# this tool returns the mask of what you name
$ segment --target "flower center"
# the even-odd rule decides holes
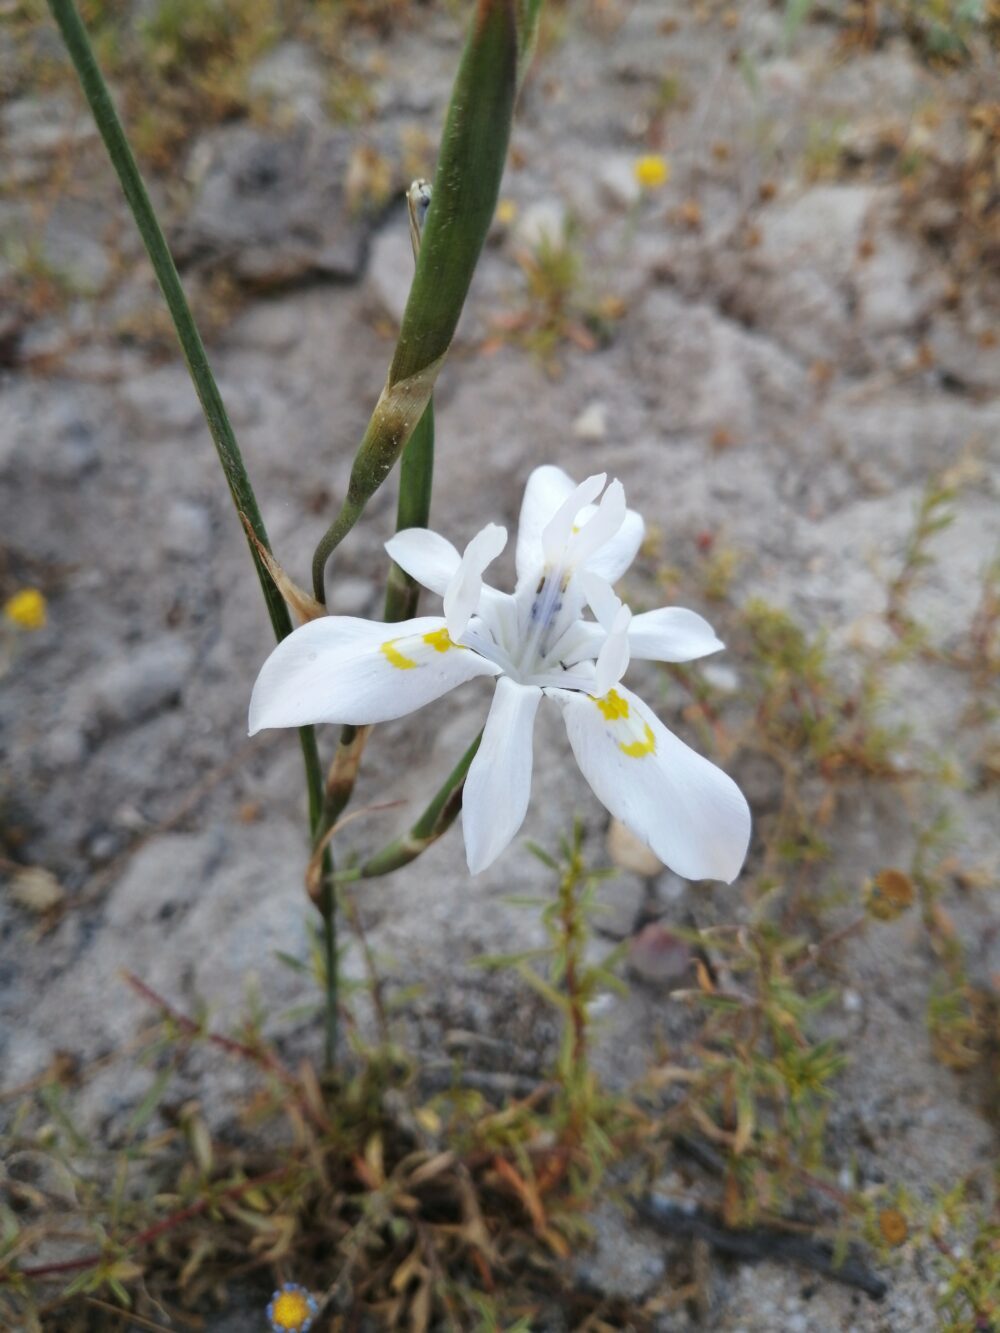
[[[524,676],[529,677],[544,669],[548,655],[566,628],[563,612],[566,607],[565,595],[570,581],[570,572],[559,565],[543,574],[532,600],[526,624],[522,628],[522,641],[515,657],[516,666]]]
[[[284,1285],[273,1297],[267,1311],[271,1329],[276,1333],[307,1333],[319,1308],[315,1299],[309,1292],[295,1284],[288,1283]]]

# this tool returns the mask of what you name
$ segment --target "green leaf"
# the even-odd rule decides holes
[[[525,846],[528,852],[548,868],[557,873],[560,868],[559,862],[549,853],[543,849],[540,845],[532,841],[526,841]]]
[[[357,452],[342,509],[317,547],[312,565],[315,596],[325,602],[325,565],[331,553],[357,521],[371,496],[382,485],[421,419],[430,400],[435,381],[449,349],[494,211],[507,152],[519,71],[519,29],[525,56],[538,18],[540,0],[479,0],[451,98],[413,282],[387,381]]]
[[[556,1010],[566,1014],[570,1013],[570,1006],[568,998],[558,992],[546,981],[532,969],[526,966],[520,966],[518,970],[523,979]]]
[[[291,970],[297,973],[312,976],[314,972],[314,968],[300,959],[282,950],[273,950],[273,956]]]
[[[495,208],[508,145],[517,79],[517,20],[510,0],[481,0],[456,81],[444,131],[431,202],[427,215],[415,275],[389,375],[390,386],[424,371],[448,350]]]
[[[799,29],[807,17],[813,5],[813,0],[786,0],[785,14],[783,25],[783,38],[786,48],[791,45]]]
[[[532,959],[546,956],[550,951],[547,947],[543,947],[507,954],[500,954],[480,955],[472,960],[472,965],[484,968],[519,967],[524,963]]]
[[[150,1118],[156,1109],[174,1073],[173,1067],[168,1065],[158,1075],[140,1104],[127,1123],[126,1134],[131,1137],[138,1133]]]

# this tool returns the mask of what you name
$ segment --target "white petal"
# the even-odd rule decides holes
[[[561,663],[566,667],[586,660],[595,661],[606,638],[606,632],[601,626],[590,621],[578,620],[571,624],[549,653],[548,660]]]
[[[578,518],[582,510],[590,506],[603,489],[606,481],[606,473],[591,475],[569,495],[546,525],[542,533],[542,547],[546,564],[561,562],[563,554],[574,535],[574,529],[579,526]]]
[[[516,571],[519,584],[526,579],[535,580],[544,563],[542,532],[567,498],[575,489],[574,481],[561,469],[548,464],[535,469],[528,478],[520,511],[516,553]]]
[[[577,521],[577,529],[570,538],[566,551],[566,563],[572,568],[583,568],[617,533],[625,520],[626,508],[624,489],[619,481],[614,480],[607,488],[595,512],[589,518]]]
[[[484,585],[477,614],[481,618],[495,642],[503,650],[508,653],[517,645],[519,621],[518,612],[518,602],[515,596]]]
[[[471,765],[463,792],[462,823],[469,869],[473,875],[488,867],[507,847],[522,825],[529,803],[532,769],[532,744],[534,720],[542,692],[539,688],[522,686],[505,676],[498,678],[496,691],[479,749]]]
[[[393,561],[421,585],[442,596],[459,567],[462,558],[452,543],[437,533],[427,529],[412,528],[396,533],[384,546]]]
[[[725,645],[718,639],[708,622],[695,612],[678,606],[654,610],[634,616],[629,629],[629,647],[633,659],[669,662],[683,662],[692,661],[723,649]]]
[[[497,674],[498,668],[470,650],[451,644],[442,618],[423,617],[391,625],[354,618],[330,616],[311,621],[294,631],[275,648],[260,671],[251,699],[249,721],[250,735],[264,728],[304,725],[325,722],[361,725],[385,721],[408,714],[474,676]]]
[[[588,570],[581,575],[581,582],[587,601],[599,624],[606,633],[610,632],[621,607],[622,603],[608,582],[604,579]]]
[[[444,594],[444,611],[449,632],[455,640],[460,638],[478,606],[483,586],[482,575],[486,568],[505,549],[507,538],[506,529],[496,524],[488,524],[467,545],[459,566],[453,575]]]
[[[647,844],[666,865],[685,878],[734,880],[745,859],[751,828],[750,809],[736,784],[728,776],[669,732],[643,702],[621,686],[602,699],[560,690],[552,692],[562,706],[570,744],[586,779],[605,807]]]
[[[619,683],[629,664],[630,657],[628,635],[631,613],[628,607],[619,603],[615,618],[600,649],[596,662],[594,692],[598,697],[602,696]]]
[[[588,570],[599,575],[612,584],[618,581],[633,562],[643,540],[645,525],[640,515],[635,510],[627,510],[620,527],[586,562]]]

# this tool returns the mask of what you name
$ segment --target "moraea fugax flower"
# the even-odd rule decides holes
[[[496,687],[481,743],[465,782],[461,817],[469,869],[475,874],[491,864],[519,832],[530,802],[534,716],[544,697],[561,707],[571,748],[586,779],[604,806],[647,844],[666,865],[687,878],[733,880],[742,866],[750,836],[750,814],[745,798],[731,778],[671,733],[646,704],[620,683],[631,659],[686,663],[724,647],[703,617],[683,608],[664,608],[633,616],[611,587],[634,560],[644,533],[640,515],[627,509],[622,484],[596,474],[577,487],[561,469],[546,465],[533,471],[525,490],[516,547],[517,588],[510,595],[483,582],[485,570],[506,546],[506,529],[489,523],[461,553],[444,537],[423,528],[400,531],[385,546],[394,562],[442,599],[444,614],[390,624],[343,616],[326,616],[301,626],[273,651],[259,674],[250,704],[250,731],[323,722],[362,725],[388,721],[412,712],[475,676],[495,677]]]

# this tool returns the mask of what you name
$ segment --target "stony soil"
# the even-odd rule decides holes
[[[698,608],[699,533],[739,553],[730,598],[762,596],[828,636],[838,671],[850,673],[854,647],[886,633],[879,617],[929,477],[960,462],[968,481],[913,604],[941,644],[957,642],[971,618],[998,527],[1000,357],[988,336],[998,312],[996,272],[969,262],[954,196],[907,195],[898,145],[918,143],[946,175],[967,152],[966,109],[976,100],[976,66],[931,72],[902,31],[846,54],[841,29],[820,14],[785,43],[780,8],[750,2],[730,12],[643,0],[574,11],[562,39],[545,52],[523,96],[504,193],[519,213],[487,248],[455,353],[440,383],[434,523],[460,545],[490,518],[513,525],[525,476],[538,461],[617,475],[661,538],[628,583],[636,604],[655,604],[657,565],[678,567]],[[248,693],[269,645],[269,626],[195,397],[162,329],[156,294],[81,104],[67,88],[19,95],[0,109],[7,187],[0,196],[0,227],[33,241],[67,288],[57,306],[0,315],[0,481],[4,591],[37,582],[51,602],[47,629],[8,642],[0,712],[2,831],[10,858],[54,871],[71,907],[47,933],[11,896],[0,896],[0,1045],[6,1087],[30,1081],[62,1050],[85,1061],[128,1042],[146,1011],[119,978],[127,967],[184,1008],[207,1000],[220,1027],[239,1018],[251,986],[271,1016],[266,1027],[301,1051],[316,1051],[315,1026],[286,1016],[314,994],[274,953],[306,954],[304,796],[294,736],[244,737]],[[359,130],[332,124],[323,109],[323,67],[307,48],[289,43],[266,55],[252,74],[270,120],[208,129],[159,190],[188,281],[210,311],[221,280],[237,308],[212,337],[212,359],[280,560],[303,579],[382,381],[410,267],[404,211],[352,213],[340,182],[359,143],[385,155],[394,184],[408,177],[405,144],[437,133],[461,36],[456,16],[431,8],[386,39],[360,34],[354,54],[374,80],[376,115]],[[837,962],[843,1008],[829,1022],[853,1055],[832,1111],[830,1157],[860,1184],[898,1180],[922,1197],[991,1166],[997,1131],[972,1086],[932,1058],[925,1010],[935,963],[918,924],[903,923],[853,940]],[[520,846],[471,883],[454,832],[412,868],[366,889],[362,911],[387,975],[423,987],[405,1038],[433,1061],[452,1028],[502,1037],[534,1075],[553,1038],[551,1018],[511,980],[472,968],[476,955],[537,943],[539,922],[504,894],[548,889],[547,872]],[[935,1270],[903,1253],[881,1304],[783,1267],[717,1267],[710,1326],[722,1333],[935,1329]],[[619,299],[608,342],[590,351],[566,341],[548,366],[495,334],[494,321],[524,305],[517,249],[559,218],[572,217],[584,262],[581,300]],[[348,844],[390,836],[482,724],[487,694],[473,685],[417,718],[378,731],[358,797],[407,803],[352,826]],[[892,674],[891,707],[921,745],[972,772],[984,738],[962,727],[969,683],[939,664],[913,658]],[[550,847],[582,813],[598,860],[605,818],[572,764],[557,717],[542,718],[527,836]],[[895,790],[861,792],[847,810],[832,873],[841,886],[913,856],[915,814]],[[618,1086],[639,1075],[674,1019],[664,988],[642,981],[603,1008],[602,1074]],[[332,610],[377,615],[394,506],[388,486],[333,566]],[[600,1214],[589,1280],[635,1299],[650,1294],[665,1274],[662,1242]],[[996,793],[987,783],[952,795],[960,862],[996,872]],[[1000,914],[987,891],[947,903],[978,979],[1000,975]],[[665,873],[653,885],[664,908],[734,922],[749,908],[759,845],[742,886],[689,890]],[[111,1135],[150,1077],[118,1067],[86,1083],[78,1114],[95,1135]],[[640,197],[630,164],[652,145],[668,155],[673,174],[664,191]],[[773,778],[730,754],[765,828]],[[627,875],[603,888],[614,918],[629,919],[643,887]],[[213,1114],[221,1114],[235,1077],[216,1068],[194,1090]],[[651,673],[634,677],[675,721],[677,701]],[[679,79],[679,100],[657,112],[665,77]],[[843,148],[831,168],[818,145],[834,130]],[[0,280],[20,280],[8,248]]]

